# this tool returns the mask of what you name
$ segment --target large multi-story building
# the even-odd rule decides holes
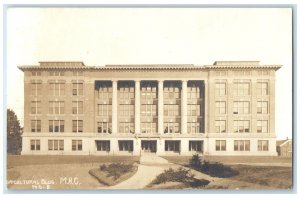
[[[24,128],[22,154],[73,155],[139,155],[149,153],[155,153],[159,155],[191,155],[195,153],[206,155],[276,155],[275,110],[275,72],[281,65],[260,65],[258,61],[217,61],[212,65],[197,66],[188,64],[174,65],[122,65],[86,66],[81,62],[42,62],[37,66],[18,66],[24,73]]]

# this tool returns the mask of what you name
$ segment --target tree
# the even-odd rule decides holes
[[[22,133],[20,123],[14,111],[10,109],[8,109],[7,112],[7,153],[16,154],[20,154],[22,149],[22,136],[21,138]]]

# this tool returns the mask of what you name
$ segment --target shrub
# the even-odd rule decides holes
[[[197,170],[198,170],[200,169],[202,165],[202,161],[199,155],[198,154],[194,154],[196,155],[193,155],[189,162],[189,166]]]
[[[216,177],[225,178],[234,176],[239,174],[239,172],[238,171],[233,169],[229,166],[224,165],[220,163],[211,163],[207,161],[202,162],[202,161],[199,155],[198,154],[194,154],[189,163],[189,166],[194,169],[198,171],[202,172],[211,176]]]
[[[116,180],[117,179],[122,175],[128,173],[126,172],[130,172],[133,168],[133,164],[129,164],[115,163],[111,163],[113,164],[105,165],[105,164],[100,166],[100,170],[106,172],[108,177],[112,177]]]
[[[169,168],[169,169],[164,171],[164,173],[162,173],[156,177],[156,179],[151,183],[156,184],[157,184],[169,182],[184,182],[191,178],[192,178],[195,176],[190,174],[190,170],[186,170],[181,167],[176,170]]]

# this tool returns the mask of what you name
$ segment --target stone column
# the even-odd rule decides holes
[[[181,132],[182,134],[186,134],[187,132],[187,82],[186,80],[182,80],[181,98]]]
[[[135,81],[135,132],[136,134],[140,133],[140,81],[136,80],[138,81]]]
[[[164,111],[163,110],[164,106],[163,95],[163,80],[158,80],[158,134],[163,134],[163,125],[164,119],[163,115]]]
[[[118,100],[117,87],[118,81],[114,80],[113,82],[112,80],[112,133],[115,134],[118,132],[118,106],[117,108],[118,104]]]

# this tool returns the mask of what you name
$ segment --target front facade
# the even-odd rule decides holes
[[[211,65],[200,66],[190,65],[126,65],[86,66],[81,62],[42,62],[37,66],[22,66],[18,67],[24,72],[24,128],[22,154],[27,155],[37,154],[58,155],[141,155],[150,153],[160,155],[191,155],[197,153],[204,155],[248,155],[271,156],[277,155],[276,150],[275,115],[275,72],[282,66],[276,65],[260,65],[258,61],[218,61]]]

